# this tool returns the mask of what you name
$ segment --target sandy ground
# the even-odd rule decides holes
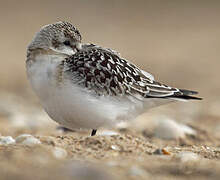
[[[203,113],[205,104],[201,102],[183,103],[170,104],[151,111],[144,116],[139,118],[129,126],[110,130],[104,129],[99,130],[96,136],[91,137],[88,131],[66,132],[57,128],[59,126],[48,118],[46,114],[34,102],[27,101],[27,97],[16,96],[12,94],[5,93],[1,98],[3,101],[0,106],[0,130],[2,137],[11,136],[15,139],[22,134],[31,134],[41,142],[40,144],[17,142],[10,144],[6,144],[0,139],[0,169],[1,179],[75,179],[79,180],[92,179],[195,179],[220,179],[220,135],[219,131],[220,125],[217,119],[218,114],[213,115],[212,111],[214,107],[208,109],[209,115]],[[184,136],[175,130],[169,129],[172,125],[167,121],[174,120],[175,116],[179,120],[179,124],[184,124],[194,132],[188,133]],[[168,122],[159,137],[157,133],[157,128],[161,128],[162,122]],[[167,140],[166,134],[172,131],[174,131]],[[185,113],[185,121],[180,118]],[[197,110],[191,108],[197,105]],[[169,132],[165,131],[167,127]],[[193,116],[193,120],[189,118]],[[154,121],[158,121],[157,125]]]
[[[32,1],[22,0],[18,3],[12,0],[1,2],[0,11],[1,26],[0,31],[0,48],[1,52],[0,67],[0,179],[12,180],[59,179],[93,180],[132,179],[220,179],[220,101],[219,97],[220,35],[220,2],[216,0],[211,1],[201,0],[197,1],[149,0],[119,0],[104,1],[96,0],[90,1],[72,0],[60,1],[56,0],[40,1]],[[25,70],[26,48],[35,33],[43,25],[60,20],[70,21],[78,27],[83,36],[83,42],[90,42],[114,49],[120,52],[122,56],[155,75],[157,80],[172,86],[199,91],[204,100],[186,103],[178,102],[159,107],[151,110],[130,124],[113,129],[100,129],[96,137],[90,137],[88,131],[67,132],[57,129],[58,125],[51,120],[42,109],[37,98],[33,93],[27,81]],[[18,138],[21,134],[30,134],[25,136]]]

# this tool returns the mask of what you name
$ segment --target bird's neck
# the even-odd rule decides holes
[[[54,61],[61,61],[65,59],[65,58],[69,56],[64,54],[63,54],[55,52],[55,51],[49,49],[49,50],[42,49],[38,48],[40,49],[33,49],[35,50],[29,49],[27,51],[27,56],[26,63],[29,64],[35,63],[37,61],[43,61],[47,60]],[[45,57],[43,58],[38,58],[40,57]]]

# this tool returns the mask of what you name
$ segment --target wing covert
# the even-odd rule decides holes
[[[82,86],[94,92],[98,95],[108,95],[113,96],[130,95],[135,97],[139,99],[148,98],[191,98],[190,93],[194,91],[192,91],[177,89],[155,81],[153,76],[147,72],[143,71],[133,64],[126,60],[120,57],[118,53],[110,49],[106,49],[92,44],[88,44],[86,45],[82,45],[83,49],[65,60],[65,71],[70,75],[72,80]]]
[[[120,57],[119,58],[119,54],[112,50],[102,48],[98,46],[89,44],[91,45],[84,45],[83,50],[78,52],[65,60],[66,68],[66,72],[71,72],[79,84],[82,85],[91,90],[95,90],[97,93],[113,95],[137,94],[141,94],[143,97],[148,91],[148,87],[145,85],[147,81],[152,82],[152,76],[145,72],[141,70],[135,65]]]

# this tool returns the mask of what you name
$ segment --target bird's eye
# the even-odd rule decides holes
[[[64,45],[69,46],[71,45],[70,41],[68,40],[67,40],[63,42]]]

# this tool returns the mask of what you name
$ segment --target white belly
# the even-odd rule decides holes
[[[88,128],[95,129],[99,127],[116,125],[115,124],[120,122],[120,120],[129,120],[133,119],[143,111],[143,102],[132,98],[124,97],[119,97],[101,96],[95,96],[86,90],[72,83],[68,80],[59,86],[56,85],[55,80],[55,71],[57,64],[55,61],[51,62],[51,61],[46,60],[36,62],[29,67],[27,71],[32,86],[35,92],[38,96],[45,110],[49,115],[52,119],[64,126],[71,129],[78,128]]]
[[[45,109],[51,117],[53,119],[63,125],[70,128],[91,128],[95,129],[102,126],[110,126],[114,125],[118,123],[122,120],[127,120],[132,119],[138,115],[137,110],[136,104],[133,103],[127,99],[124,98],[119,100],[119,99],[108,97],[93,96],[87,91],[75,86],[75,87],[71,85],[63,87],[62,89],[56,89],[53,94],[51,94],[47,101],[42,101],[43,105]]]

